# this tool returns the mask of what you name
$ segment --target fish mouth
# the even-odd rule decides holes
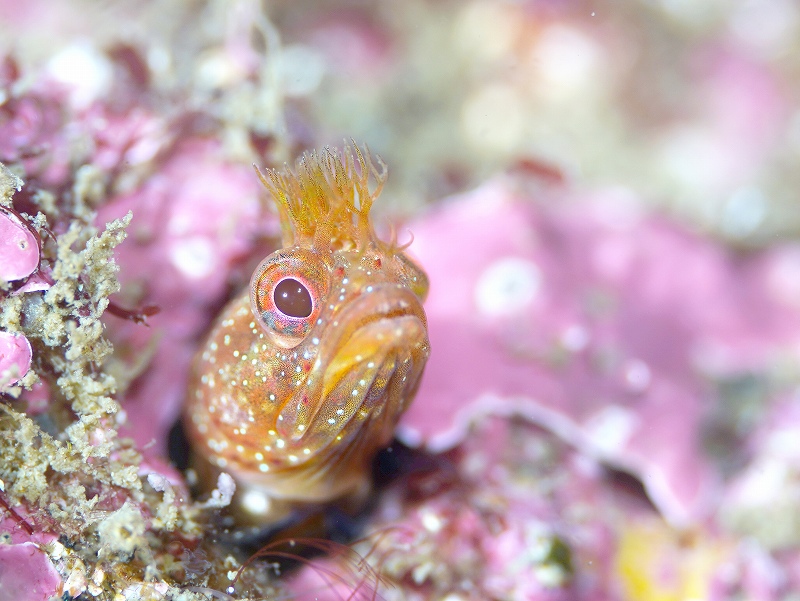
[[[406,288],[387,285],[355,299],[342,309],[320,334],[317,358],[303,383],[288,403],[278,426],[285,438],[303,449],[305,460],[320,459],[319,455],[334,448],[350,448],[350,455],[357,449],[359,455],[367,457],[389,442],[398,419],[411,402],[418,386],[429,352],[426,317],[419,298]]]

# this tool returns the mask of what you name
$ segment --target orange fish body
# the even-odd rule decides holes
[[[280,209],[284,247],[263,260],[252,276],[250,287],[223,309],[195,361],[185,412],[187,435],[197,461],[215,473],[226,472],[238,483],[234,506],[242,522],[267,523],[280,519],[287,510],[304,503],[317,504],[363,495],[369,488],[369,466],[376,453],[390,442],[396,423],[413,398],[429,353],[426,318],[422,306],[428,288],[427,277],[399,248],[376,238],[368,215],[385,179],[386,165],[347,145],[341,153],[326,148],[322,153],[306,153],[297,161],[296,169],[258,173]],[[370,178],[377,180],[377,190],[369,191]]]

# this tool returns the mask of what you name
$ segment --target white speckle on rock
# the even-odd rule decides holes
[[[185,276],[190,279],[200,279],[211,275],[217,267],[217,260],[210,240],[204,237],[194,236],[180,240],[171,246],[169,254],[172,264]]]
[[[321,83],[326,69],[325,60],[318,52],[308,46],[300,45],[289,45],[284,47],[279,60],[280,75],[284,93],[290,96],[306,96],[314,92]]]
[[[443,526],[442,519],[435,513],[431,511],[423,511],[421,514],[421,521],[426,530],[433,533],[439,532]]]
[[[153,489],[159,492],[163,492],[171,488],[171,486],[167,478],[161,474],[155,473],[151,473],[147,475],[147,481]]]
[[[721,226],[724,233],[735,238],[744,238],[755,232],[765,219],[767,208],[767,200],[761,190],[754,187],[748,186],[737,189],[731,196],[724,205],[721,218]]]
[[[638,419],[635,414],[628,409],[618,405],[610,405],[597,412],[586,424],[585,429],[591,441],[600,452],[610,455],[616,455],[622,451],[630,439],[638,425]]]
[[[211,498],[205,503],[205,507],[223,508],[229,505],[235,492],[236,486],[234,479],[225,472],[221,472],[218,477],[217,486],[211,493]]]
[[[251,489],[246,491],[245,492],[242,497],[242,507],[248,512],[255,515],[265,515],[270,510],[271,504],[269,497],[261,491]]]
[[[109,92],[113,78],[113,68],[109,60],[99,49],[88,43],[84,42],[68,46],[53,56],[47,66],[47,70],[52,77],[69,88],[72,102],[77,108],[84,108],[105,95]]]
[[[566,349],[572,352],[579,352],[586,348],[591,338],[588,330],[584,327],[577,324],[573,324],[565,329],[561,336],[561,342]]]
[[[627,387],[633,392],[639,393],[645,391],[649,386],[651,382],[652,376],[650,368],[645,362],[638,359],[631,359],[626,362],[623,369],[624,377]]]
[[[540,291],[542,282],[541,271],[535,263],[529,260],[517,257],[507,257],[494,262],[486,268],[480,276],[474,290],[475,302],[480,313],[486,316],[491,317],[514,315],[529,307]]]

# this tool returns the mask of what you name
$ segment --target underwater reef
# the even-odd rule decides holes
[[[378,2],[145,2],[33,1],[24,6],[0,0],[0,601],[348,599],[469,600],[794,600],[800,587],[800,221],[797,207],[800,10],[785,0],[695,3],[502,0]],[[339,147],[352,137],[388,164],[388,180],[375,209],[375,230],[423,266],[431,286],[424,304],[431,352],[415,399],[373,467],[374,486],[356,517],[328,512],[328,533],[308,524],[251,545],[227,516],[237,485],[224,471],[206,483],[174,443],[195,357],[218,314],[247,284],[261,260],[282,245],[281,219],[252,165],[276,170],[314,148]]]

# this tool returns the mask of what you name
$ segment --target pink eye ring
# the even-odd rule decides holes
[[[276,344],[285,348],[294,347],[304,339],[317,319],[328,288],[329,272],[327,265],[314,253],[305,249],[296,248],[277,251],[265,259],[254,272],[251,281],[250,292],[251,308],[258,323],[272,338]]]

